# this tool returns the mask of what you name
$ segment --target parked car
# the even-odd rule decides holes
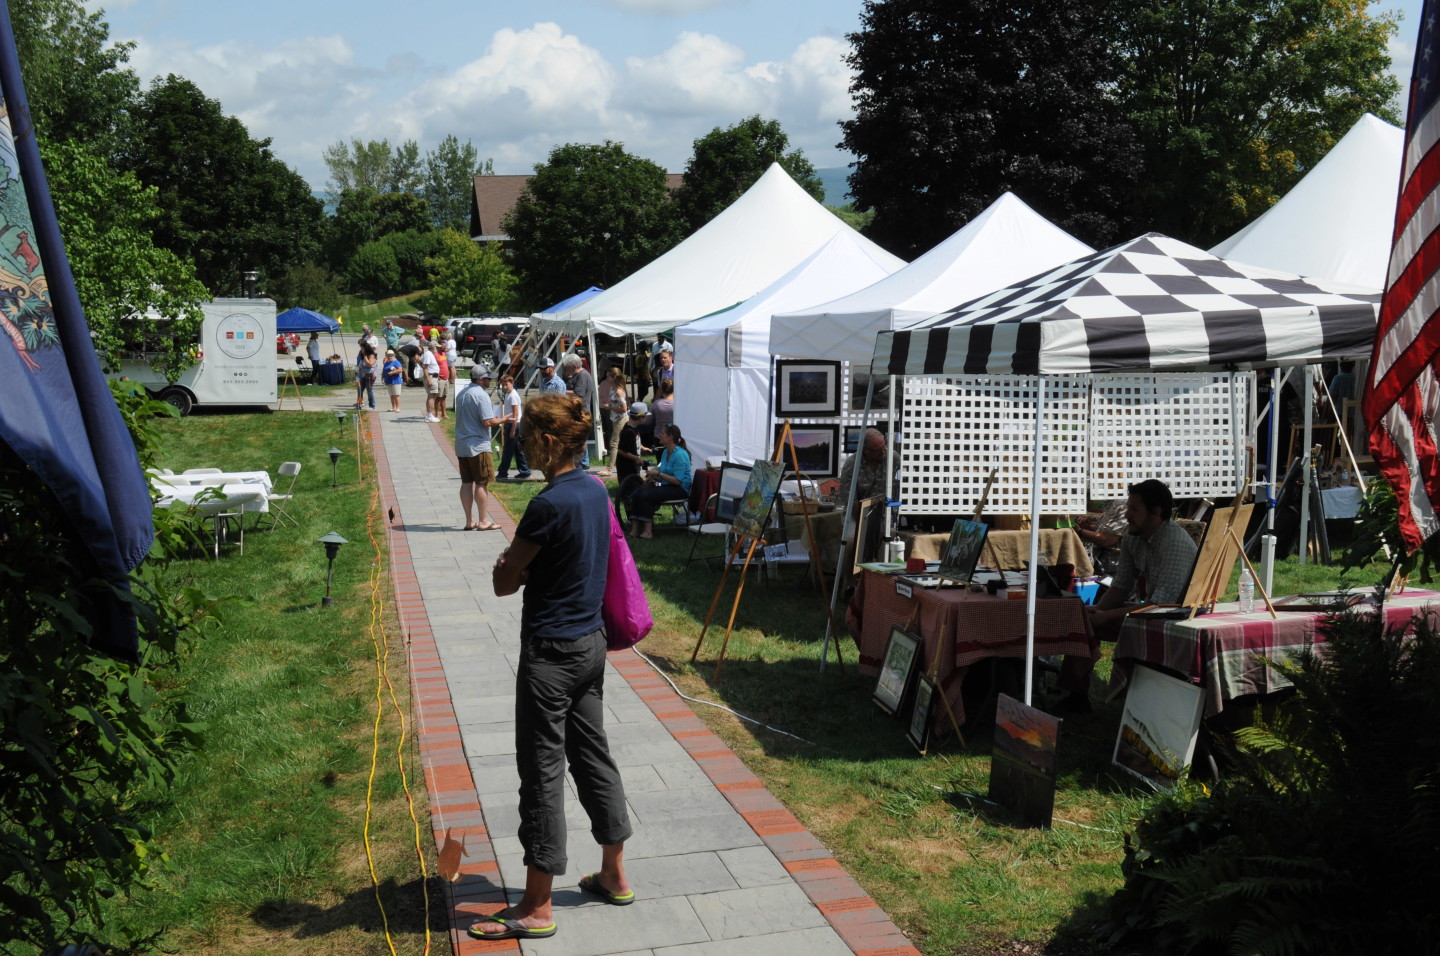
[[[516,313],[487,313],[469,319],[469,324],[456,339],[460,352],[469,354],[475,361],[481,352],[491,350],[496,332],[503,330],[507,341],[513,344],[524,331],[530,316]]]

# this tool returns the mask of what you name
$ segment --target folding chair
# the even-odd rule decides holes
[[[706,536],[723,536],[725,540],[725,550],[719,555],[703,554],[698,557],[708,563],[714,557],[724,557],[728,555],[730,544],[731,525],[726,521],[705,522],[697,524],[691,524],[686,528],[692,536],[692,546],[683,566],[687,565],[697,559],[695,553],[699,543]],[[716,510],[719,494],[713,494],[707,499],[701,515],[711,514]]]
[[[271,520],[270,529],[276,527],[283,521],[288,520],[292,525],[299,526],[297,521],[286,509],[284,503],[293,500],[293,488],[302,466],[300,462],[290,461],[281,464],[278,469],[279,477],[288,477],[292,479],[284,494],[270,494],[267,499],[269,504]]]

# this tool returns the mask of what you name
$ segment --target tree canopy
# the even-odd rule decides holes
[[[207,97],[194,83],[173,74],[155,81],[135,108],[135,119],[120,165],[135,172],[141,182],[158,189],[164,216],[155,231],[156,243],[194,262],[197,274],[214,296],[235,295],[242,291],[242,272],[255,267],[268,275],[279,274],[291,265],[311,260],[318,253],[322,207],[302,178],[270,153],[269,140],[253,140],[240,120],[223,114],[220,103]]]
[[[440,232],[440,251],[427,262],[431,275],[431,287],[425,302],[426,310],[443,315],[471,315],[484,312],[505,312],[514,308],[516,279],[505,259],[498,243],[477,243],[461,232],[447,229]]]
[[[386,139],[365,141],[352,139],[350,143],[338,142],[325,149],[322,156],[330,176],[327,188],[332,198],[337,198],[347,190],[369,189],[377,193],[394,192],[418,192],[422,185],[422,172],[418,144],[410,139],[394,147]]]
[[[601,144],[565,144],[552,149],[547,162],[535,166],[535,173],[502,225],[511,240],[512,262],[519,272],[526,300],[540,309],[592,285],[607,287],[664,253],[678,240],[680,234],[663,167],[625,152],[622,145],[608,140]]]
[[[1149,227],[1206,247],[1221,240],[1267,209],[1303,176],[1366,111],[1395,122],[1394,98],[1399,84],[1390,73],[1387,43],[1396,28],[1393,16],[1371,16],[1367,0],[1137,0],[1123,5],[1116,39],[1125,65],[1118,93],[1141,143],[1145,173],[1132,199],[1136,218]]]
[[[475,176],[493,174],[493,160],[487,159],[480,163],[475,147],[468,139],[462,146],[457,137],[451,133],[436,148],[426,154],[424,162],[424,196],[429,203],[433,224],[439,228],[463,230],[468,220],[473,197]]]
[[[725,129],[718,127],[694,141],[692,156],[685,169],[683,183],[674,196],[679,214],[687,230],[692,232],[710,221],[748,190],[773,163],[777,163],[804,189],[818,201],[824,202],[824,188],[812,165],[801,150],[788,151],[789,139],[777,120],[764,120],[757,114]]]
[[[911,259],[931,248],[980,212],[1004,191],[1013,191],[1043,215],[1087,241],[1103,244],[1122,234],[1121,208],[1136,169],[1133,137],[1111,94],[1121,69],[1108,38],[1113,30],[1107,3],[1090,0],[867,0],[848,60],[854,71],[855,118],[843,123],[843,146],[858,157],[849,183],[858,209],[876,211],[868,234],[895,253]]]

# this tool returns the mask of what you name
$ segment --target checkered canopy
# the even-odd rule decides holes
[[[1380,296],[1359,289],[1234,263],[1169,237],[1151,233],[1052,269],[1015,286],[989,293],[902,330],[878,334],[871,370],[894,375],[1063,374],[1152,370],[1213,371],[1309,364],[1329,359],[1368,355],[1373,344]]]

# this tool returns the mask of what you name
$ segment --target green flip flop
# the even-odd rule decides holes
[[[598,897],[608,904],[621,906],[631,904],[636,900],[633,890],[624,894],[613,894],[606,890],[600,882],[597,874],[590,874],[580,880],[578,886],[582,891]]]
[[[467,931],[468,935],[476,939],[493,941],[511,939],[540,939],[554,936],[557,930],[557,925],[553,923],[546,927],[527,927],[499,916],[492,915],[484,918],[471,925]],[[495,923],[505,928],[501,931],[492,933],[482,931],[476,928],[485,923]]]

